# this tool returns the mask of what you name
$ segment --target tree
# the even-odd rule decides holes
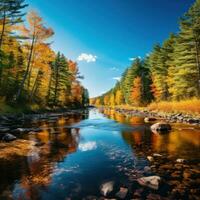
[[[120,105],[124,103],[124,98],[121,90],[119,88],[116,93],[115,99],[115,103],[116,105]]]
[[[1,26],[0,43],[0,52],[3,43],[3,39],[6,31],[6,26],[12,26],[23,21],[22,18],[24,15],[21,10],[28,6],[28,5],[24,3],[26,1],[24,0],[1,0],[0,3],[0,18]]]
[[[142,101],[142,86],[141,77],[136,77],[133,82],[133,86],[131,90],[130,101],[130,103],[131,101],[133,105],[140,105]]]
[[[176,40],[174,51],[174,63],[173,74],[171,77],[171,84],[170,93],[172,94],[172,98],[178,100],[184,98],[189,98],[200,95],[200,1],[197,0],[194,4],[184,16],[181,21],[180,28],[180,32]]]
[[[23,35],[29,39],[30,43],[30,48],[29,53],[26,70],[24,76],[17,94],[16,99],[17,99],[20,97],[21,93],[24,88],[25,81],[27,80],[28,75],[30,71],[31,62],[32,62],[34,48],[37,43],[43,43],[50,37],[54,34],[53,30],[50,28],[46,28],[43,24],[42,18],[38,16],[37,12],[31,11],[28,15],[27,19],[29,24],[29,28],[27,28],[24,26],[19,27],[19,29],[23,34]]]

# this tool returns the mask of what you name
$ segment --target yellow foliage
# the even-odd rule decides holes
[[[199,115],[200,113],[200,99],[194,98],[193,99],[178,101],[164,101],[156,103],[156,102],[151,103],[148,107],[148,109],[153,110],[157,110],[167,112],[179,112],[191,114],[195,114]]]

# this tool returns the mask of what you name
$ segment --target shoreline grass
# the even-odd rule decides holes
[[[161,112],[170,114],[174,114],[181,113],[185,115],[195,116],[196,117],[200,117],[200,99],[194,98],[189,100],[173,101],[167,101],[157,102],[153,102],[146,106],[138,106],[124,105],[120,105],[110,106],[110,107],[118,109],[133,110],[143,111],[156,112]]]

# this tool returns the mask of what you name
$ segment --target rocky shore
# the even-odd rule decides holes
[[[140,116],[146,118],[144,117],[150,118],[154,118],[158,119],[167,121],[165,122],[174,123],[185,123],[195,125],[200,125],[200,117],[195,117],[191,115],[187,114],[179,113],[167,113],[159,111],[139,110],[141,109],[138,109],[132,110],[121,108],[112,108],[106,107],[106,109],[114,109],[115,111],[125,115],[136,116]]]
[[[31,114],[8,114],[0,115],[0,145],[2,145],[2,142],[12,142],[12,144],[16,146],[19,144],[13,141],[20,139],[22,134],[29,133],[33,134],[42,131],[42,129],[38,127],[38,123],[45,122],[52,123],[57,122],[58,119],[62,117],[70,116],[75,115],[79,115],[87,117],[88,113],[88,109],[76,109],[72,110],[68,110],[63,112],[54,112],[56,113],[51,112]],[[25,144],[18,147],[22,147],[22,152],[24,146],[26,150]],[[22,144],[23,143],[25,142],[21,140]],[[1,153],[3,156],[3,151]],[[8,143],[7,146],[9,147]],[[28,145],[28,140],[27,143]],[[7,152],[9,151],[4,151]]]

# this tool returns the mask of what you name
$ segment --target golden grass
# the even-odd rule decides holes
[[[180,113],[187,114],[200,117],[200,99],[194,98],[193,99],[178,101],[171,101],[153,102],[146,106],[141,107],[143,106],[138,107],[129,105],[117,105],[111,108],[116,108],[128,110],[148,111],[153,111],[169,113]]]
[[[175,113],[181,113],[195,115],[200,115],[200,99],[194,98],[189,100],[175,101],[169,101],[157,102],[159,103],[154,102],[147,106],[148,110],[154,111],[153,110],[166,112]]]

